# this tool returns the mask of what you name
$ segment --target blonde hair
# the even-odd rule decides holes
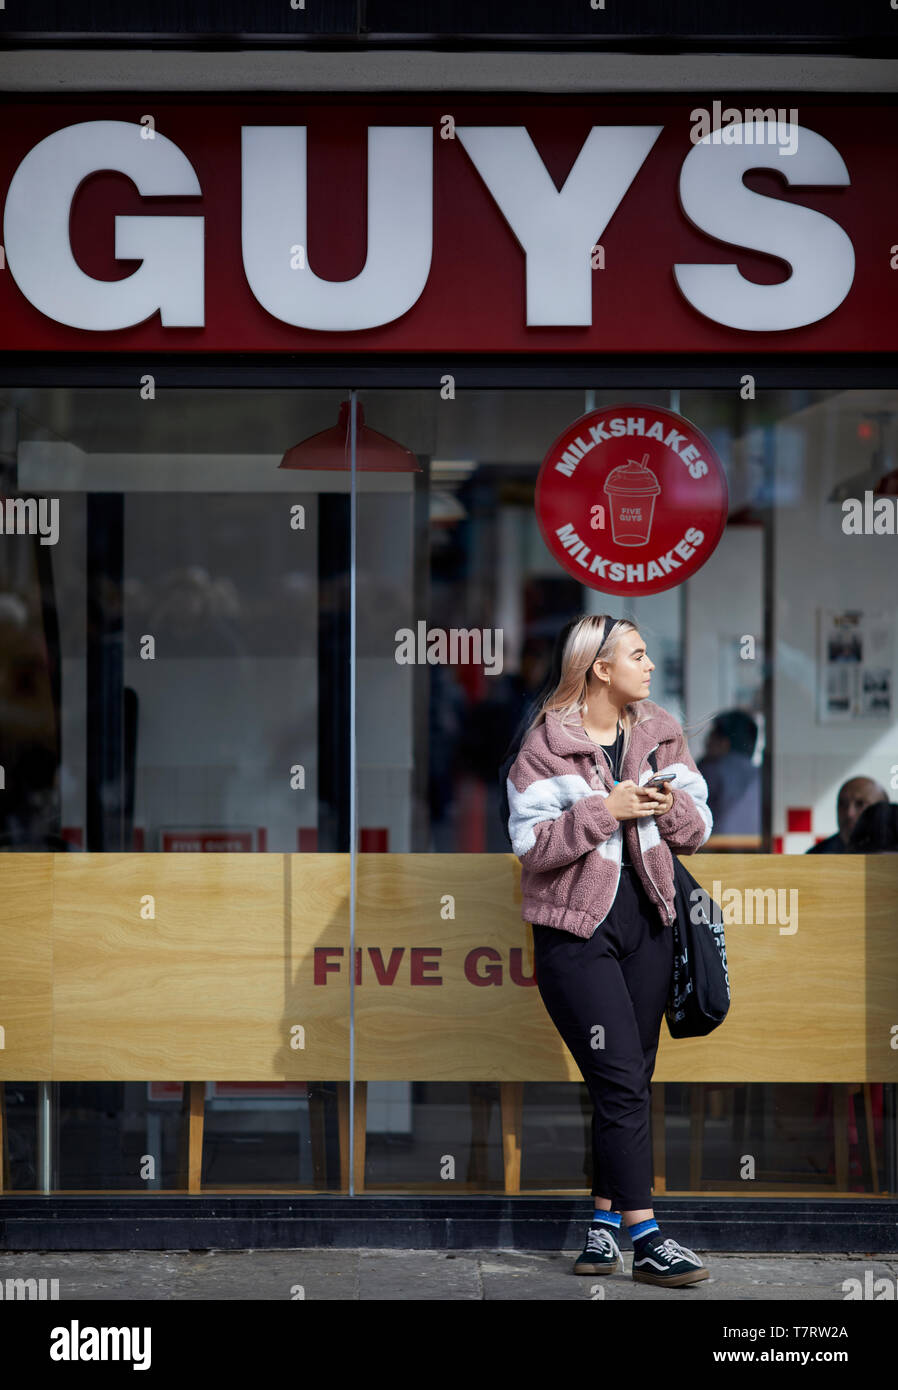
[[[614,661],[620,643],[628,633],[640,631],[633,619],[625,617],[616,620],[609,614],[589,614],[571,620],[559,634],[560,653],[554,670],[550,675],[550,686],[523,732],[521,742],[543,721],[548,710],[559,712],[563,726],[570,730],[587,712],[592,668],[597,660]],[[628,748],[633,728],[650,716],[640,711],[641,701],[632,701],[621,709],[621,721],[623,733],[623,758]],[[609,623],[605,640],[601,640],[606,618]]]

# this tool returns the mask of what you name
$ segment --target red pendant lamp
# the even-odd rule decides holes
[[[337,425],[316,434],[290,448],[285,454],[279,466],[284,469],[351,470],[351,428],[350,401],[342,401]],[[423,472],[413,452],[395,441],[365,425],[361,403],[356,405],[356,462],[358,471],[387,472]]]

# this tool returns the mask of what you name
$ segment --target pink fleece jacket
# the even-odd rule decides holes
[[[713,822],[707,802],[708,786],[697,769],[678,720],[648,698],[636,704],[637,719],[619,777],[644,785],[654,774],[647,758],[655,751],[657,772],[676,775],[672,808],[664,814],[618,821],[604,804],[615,783],[602,751],[587,738],[578,716],[562,726],[560,713],[548,710],[544,721],[528,734],[508,774],[509,832],[513,848],[522,865],[522,916],[525,921],[549,925],[588,939],[608,914],[615,897],[621,873],[622,839],[626,837],[628,856],[665,925],[674,918],[674,875],[672,853],[692,854],[709,839]],[[600,771],[597,777],[594,749]]]

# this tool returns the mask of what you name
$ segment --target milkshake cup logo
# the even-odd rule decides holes
[[[629,458],[626,465],[620,465],[610,471],[603,489],[608,496],[614,543],[623,546],[643,546],[649,541],[656,500],[662,489],[655,474],[648,468],[649,454],[645,453],[640,462]]]
[[[635,400],[590,410],[566,426],[546,451],[535,487],[534,508],[546,549],[559,566],[580,583],[614,596],[658,594],[684,583],[706,563],[724,534],[729,510],[726,473],[712,443],[694,422],[666,408]]]

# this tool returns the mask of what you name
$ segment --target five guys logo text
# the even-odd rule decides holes
[[[442,985],[444,981],[439,971],[442,947],[395,947],[390,950],[386,963],[380,947],[355,948],[355,984],[367,982],[386,986],[396,983],[401,970],[406,971],[409,985]],[[474,986],[502,985],[506,978],[514,985],[535,986],[535,976],[525,972],[522,947],[509,948],[507,970],[501,952],[493,947],[483,946],[471,949],[464,957],[463,972],[465,979]],[[316,947],[314,951],[313,980],[315,985],[326,985],[331,974],[339,974],[344,968],[344,947]]]

